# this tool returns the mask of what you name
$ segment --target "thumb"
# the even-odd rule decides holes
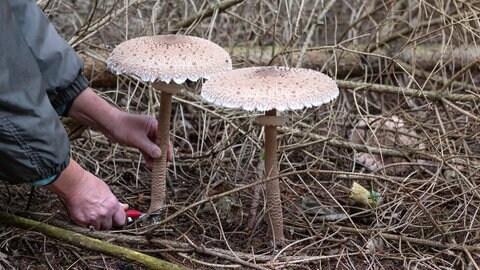
[[[156,159],[161,157],[162,153],[161,149],[154,143],[151,141],[147,139],[140,142],[139,148],[143,153],[148,155],[152,158]]]

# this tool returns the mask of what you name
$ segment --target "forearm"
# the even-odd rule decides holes
[[[92,89],[88,87],[80,95],[76,97],[69,111],[68,115],[84,124],[103,132],[107,137],[112,138],[112,132],[114,129],[114,124],[121,113],[121,111],[111,105],[95,93]]]
[[[63,198],[67,198],[73,196],[78,189],[82,184],[82,180],[84,177],[85,171],[81,168],[79,164],[72,159],[71,158],[69,164],[67,167],[54,182],[49,185],[45,186],[45,188]]]

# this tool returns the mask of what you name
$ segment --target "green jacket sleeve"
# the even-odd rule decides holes
[[[73,52],[66,43],[61,43],[60,38],[54,31],[51,25],[33,1],[27,0],[0,1],[0,156],[0,180],[12,183],[33,182],[60,174],[68,164],[70,153],[70,145],[67,135],[47,94],[46,89],[54,90],[58,92],[50,95],[63,102],[76,95],[64,93],[77,78],[81,68],[81,62],[73,56]]]
[[[42,75],[46,90],[52,105],[56,108],[69,103],[83,90],[87,87],[88,83],[87,79],[81,75],[83,68],[83,63],[74,51],[58,33],[40,8],[36,4],[34,0],[9,0],[14,15],[32,55],[35,59]]]

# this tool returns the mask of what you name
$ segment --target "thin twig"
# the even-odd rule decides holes
[[[204,20],[202,19],[208,18],[213,15],[215,11],[222,12],[227,9],[231,7],[241,3],[245,1],[246,0],[226,0],[222,2],[218,2],[199,12],[190,16],[184,20],[174,25],[168,32],[171,33],[175,33],[181,30],[182,29],[187,28],[191,25],[197,21]]]

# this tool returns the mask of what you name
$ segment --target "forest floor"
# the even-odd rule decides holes
[[[166,208],[156,223],[134,222],[112,231],[97,232],[72,225],[60,199],[40,188],[32,189],[26,185],[0,187],[0,210],[76,232],[193,269],[480,269],[480,72],[479,67],[480,3],[476,1],[445,0],[321,1],[134,1],[56,1],[38,0],[39,4],[65,38],[85,61],[85,74],[102,97],[122,109],[133,113],[148,114],[158,109],[159,93],[133,78],[111,74],[105,68],[106,57],[116,45],[127,39],[147,35],[173,33],[203,37],[220,45],[231,54],[234,68],[269,65],[310,68],[323,72],[336,80],[340,90],[339,98],[319,107],[282,113],[291,121],[278,129],[280,183],[287,243],[283,246],[273,246],[266,220],[263,162],[263,128],[255,123],[254,117],[260,113],[217,107],[201,99],[201,83],[186,83],[184,92],[174,97],[171,136],[175,154],[168,171],[170,181]],[[145,269],[141,264],[50,237],[38,231],[38,226],[22,228],[0,222],[0,269]],[[120,200],[141,211],[147,211],[150,199],[150,171],[144,167],[144,161],[138,150],[113,143],[96,130],[87,129],[72,142],[72,155],[80,164],[106,181]],[[362,202],[351,195],[359,190],[357,184],[365,188],[370,200]]]

